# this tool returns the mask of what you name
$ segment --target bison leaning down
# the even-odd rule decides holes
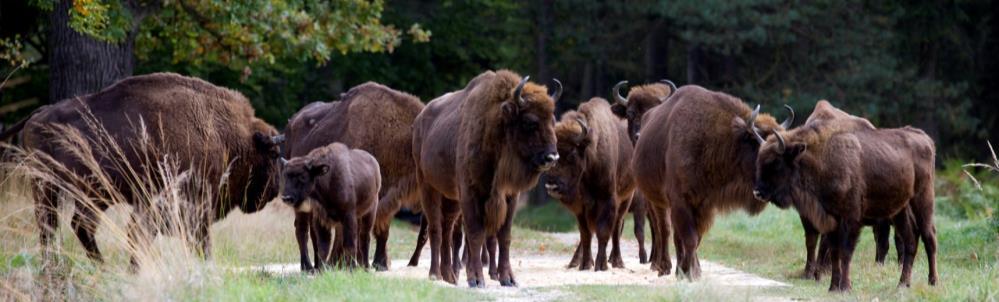
[[[311,150],[307,155],[293,158],[283,162],[283,190],[281,199],[299,213],[314,213],[315,222],[314,229],[323,228],[327,230],[335,223],[340,223],[336,239],[337,247],[343,249],[335,251],[339,257],[333,260],[352,269],[359,260],[363,267],[368,267],[369,237],[374,224],[381,181],[378,163],[374,157],[362,150],[349,148],[341,142]],[[329,237],[317,236],[320,255],[317,268],[329,262]],[[313,202],[319,206],[312,206]]]
[[[36,181],[34,187],[41,245],[46,252],[58,224],[56,210],[62,189],[79,189],[89,198],[74,196],[77,205],[72,225],[88,256],[98,262],[103,261],[94,237],[98,222],[98,214],[116,202],[126,202],[133,206],[129,237],[130,245],[140,247],[149,244],[148,236],[166,229],[167,220],[156,226],[151,212],[161,209],[164,183],[173,182],[187,203],[179,207],[186,222],[184,231],[189,231],[205,257],[209,251],[209,225],[213,220],[220,219],[237,206],[245,212],[255,212],[275,196],[278,152],[275,129],[256,117],[247,99],[238,92],[215,86],[202,80],[168,73],[157,73],[127,78],[91,95],[65,100],[39,109],[23,123],[23,144],[26,149],[40,152],[53,158],[48,166],[59,179],[52,181]],[[133,254],[133,266],[138,264]]]
[[[317,148],[337,141],[350,147],[367,151],[378,160],[383,182],[374,229],[376,244],[373,266],[380,271],[390,268],[390,260],[387,255],[387,243],[391,220],[401,207],[416,208],[415,164],[410,153],[412,141],[412,123],[424,106],[416,97],[373,82],[369,82],[354,87],[344,93],[339,101],[329,102],[314,102],[303,108],[290,119],[285,134],[287,140],[285,153],[289,156],[302,156]],[[308,213],[298,213],[295,220],[296,231],[301,257],[302,270],[312,270],[308,257],[308,243],[310,232],[313,241],[314,253],[318,254],[317,237],[329,237],[328,230],[318,229],[311,233],[312,222]]]
[[[413,155],[416,160],[418,181],[423,194],[422,204],[431,243],[431,278],[441,277],[448,282],[455,283],[455,275],[450,265],[451,230],[460,214],[463,219],[469,258],[466,270],[469,286],[480,287],[485,285],[482,273],[481,249],[487,236],[496,235],[499,242],[499,282],[505,286],[516,286],[509,258],[512,220],[517,196],[534,185],[540,174],[553,166],[558,159],[555,143],[554,122],[554,108],[558,93],[548,96],[545,87],[528,82],[512,72],[502,70],[497,72],[488,71],[471,80],[464,89],[444,95],[430,102],[414,122]]]
[[[876,129],[866,120],[845,114],[824,101],[819,101],[808,123],[789,132],[776,131],[774,136],[762,144],[756,166],[756,181],[754,192],[758,199],[769,201],[782,208],[792,206],[820,232],[826,234],[831,243],[832,269],[830,291],[850,290],[851,286],[849,275],[851,258],[863,223],[876,219],[891,219],[904,245],[900,286],[909,286],[917,242],[914,232],[918,233],[925,245],[929,266],[929,284],[935,284],[937,280],[936,261],[936,237],[932,217],[934,209],[934,170],[935,148],[933,140],[921,130],[910,127],[895,129]],[[843,118],[826,118],[838,115]]]
[[[752,194],[753,171],[759,143],[755,138],[753,128],[760,127],[764,133],[781,128],[772,117],[752,110],[738,98],[722,93],[710,91],[698,86],[689,85],[681,88],[668,101],[645,114],[645,122],[635,148],[633,171],[637,185],[650,205],[669,209],[677,255],[677,273],[682,272],[692,279],[699,277],[700,270],[696,252],[716,213],[742,209],[752,214],[761,212],[766,205],[755,200]],[[657,253],[666,249],[659,242],[655,247]]]
[[[550,195],[556,198],[576,216],[580,233],[580,241],[568,267],[578,267],[582,271],[594,265],[590,250],[591,238],[595,232],[598,239],[598,250],[594,269],[598,271],[607,270],[608,257],[606,251],[608,240],[613,238],[610,262],[616,268],[624,268],[619,242],[625,215],[629,208],[635,189],[630,167],[633,145],[627,134],[625,126],[611,111],[608,102],[601,98],[594,98],[580,105],[579,110],[565,113],[556,125],[557,146],[560,157],[557,165],[547,173],[545,187]]]

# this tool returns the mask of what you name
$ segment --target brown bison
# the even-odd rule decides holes
[[[149,244],[149,236],[166,229],[167,220],[160,225],[153,224],[154,199],[161,193],[164,174],[154,170],[166,161],[178,169],[178,175],[193,176],[182,182],[182,193],[193,194],[212,192],[209,199],[202,196],[184,196],[191,204],[183,205],[181,217],[192,218],[186,228],[194,238],[202,255],[207,257],[209,252],[209,226],[212,221],[223,218],[232,209],[238,207],[249,214],[260,209],[277,194],[278,142],[276,129],[256,117],[247,99],[239,93],[198,79],[170,73],[156,73],[126,78],[94,94],[65,100],[38,109],[27,119],[1,136],[7,137],[23,129],[23,148],[50,155],[54,162],[48,166],[62,179],[55,182],[35,181],[34,190],[41,245],[46,254],[55,229],[58,225],[56,207],[65,184],[87,191],[93,202],[78,200],[72,223],[75,233],[91,259],[102,263],[102,257],[94,236],[98,223],[97,214],[116,202],[127,202],[134,208],[129,228],[130,245],[141,246]],[[83,140],[68,149],[65,143],[72,142],[70,133],[79,133]],[[133,268],[138,264],[133,254]],[[91,153],[93,157],[81,155]]]
[[[921,130],[910,127],[894,129],[876,129],[867,120],[849,115],[833,107],[827,101],[820,101],[806,125],[787,132],[777,129],[774,136],[765,141],[757,136],[762,145],[756,165],[756,180],[753,194],[761,200],[769,201],[781,208],[792,206],[829,240],[832,260],[832,273],[830,291],[844,291],[852,289],[849,274],[851,258],[863,223],[876,219],[891,219],[903,244],[902,274],[899,286],[909,286],[917,242],[915,238],[917,231],[925,246],[929,265],[929,282],[932,286],[937,281],[935,227],[932,220],[934,191],[933,187],[935,148],[933,140]]]
[[[630,206],[635,189],[630,164],[633,148],[632,142],[628,137],[626,126],[611,112],[610,105],[604,98],[594,98],[580,105],[578,111],[565,112],[555,128],[559,158],[557,165],[547,173],[545,187],[550,195],[556,198],[576,216],[580,235],[580,241],[568,267],[577,267],[581,270],[593,268],[598,271],[607,270],[608,257],[606,251],[608,240],[613,239],[610,261],[615,268],[624,268],[619,242],[624,219]],[[598,246],[595,268],[591,254],[591,238],[597,234]]]
[[[555,165],[559,156],[556,149],[554,127],[554,108],[559,92],[549,96],[545,87],[531,83],[513,72],[502,70],[497,72],[487,71],[472,79],[464,89],[446,94],[430,102],[414,122],[413,153],[417,166],[417,178],[423,193],[422,203],[431,243],[431,278],[441,278],[452,283],[456,282],[449,253],[452,243],[449,235],[458,217],[462,216],[469,257],[466,269],[469,286],[480,287],[485,285],[482,273],[481,250],[487,236],[497,235],[499,249],[498,266],[500,283],[505,286],[516,286],[509,259],[512,219],[518,195],[536,184],[540,174]]]
[[[743,209],[752,214],[760,213],[766,205],[753,199],[752,188],[756,156],[760,143],[755,139],[753,127],[763,129],[763,134],[782,127],[770,116],[752,110],[738,98],[692,85],[681,87],[667,102],[646,113],[633,160],[633,172],[637,185],[650,205],[667,210],[672,224],[677,255],[677,273],[682,273],[692,280],[699,277],[700,269],[696,251],[704,235],[712,224],[715,213]],[[656,251],[665,251],[665,244],[656,243]],[[668,273],[665,264],[660,264],[660,274]]]
[[[416,97],[373,82],[369,82],[352,88],[342,95],[340,101],[330,102],[314,102],[303,108],[290,119],[286,131],[285,153],[289,156],[303,156],[315,149],[337,141],[351,148],[365,150],[378,159],[383,182],[374,229],[376,244],[373,266],[380,271],[390,268],[390,260],[387,254],[387,243],[391,219],[403,205],[409,208],[419,208],[416,204],[415,165],[411,156],[406,150],[411,150],[413,121],[424,106]],[[308,240],[313,239],[314,254],[318,254],[317,236],[329,237],[328,230],[318,229],[319,234],[310,231],[313,224],[307,213],[298,213],[295,220],[296,231],[300,252],[302,269],[306,271],[313,269],[308,257]]]
[[[342,248],[342,257],[336,260],[342,265],[352,268],[360,261],[363,267],[367,267],[370,234],[374,225],[381,182],[381,178],[377,160],[371,154],[359,149],[351,149],[341,143],[333,143],[326,146],[314,149],[304,156],[294,157],[287,161],[282,160],[283,171],[282,175],[283,189],[281,199],[295,209],[297,213],[317,213],[316,223],[321,225],[312,227],[329,229],[334,222],[340,224],[336,239]],[[321,254],[316,266],[322,266],[328,259],[330,237],[319,237],[316,243]]]
[[[614,114],[628,121],[628,134],[633,143],[637,142],[645,113],[662,104],[678,89],[670,80],[663,79],[660,82],[632,87],[629,91],[627,97],[621,95],[620,89],[629,82],[623,81],[616,84],[612,90],[615,103],[611,108]],[[672,267],[668,251],[668,239],[670,232],[670,225],[666,208],[661,208],[647,203],[639,191],[633,201],[636,212],[636,232],[640,223],[645,221],[638,217],[647,216],[652,223],[650,228],[653,241],[651,253],[652,269],[668,273]],[[646,263],[641,254],[645,249],[640,249],[640,262]],[[643,238],[639,240],[640,245],[644,242]],[[661,251],[658,247],[664,247]]]

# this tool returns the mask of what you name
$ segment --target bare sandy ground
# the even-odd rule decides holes
[[[569,293],[559,287],[578,285],[627,285],[656,287],[685,286],[690,282],[679,280],[673,275],[660,277],[645,264],[638,263],[637,241],[622,239],[622,249],[626,268],[599,272],[565,268],[572,256],[528,255],[514,253],[511,259],[515,277],[519,285],[516,289],[501,287],[497,281],[488,280],[485,289],[479,290],[503,301],[547,301],[571,299]],[[701,259],[702,278],[694,283],[704,288],[723,288],[736,291],[743,289],[758,289],[770,287],[785,287],[790,285],[726,267],[716,263]],[[422,254],[420,265],[416,267],[407,267],[408,259],[394,259],[390,271],[377,273],[387,276],[428,280],[429,257],[430,251],[428,246]],[[297,263],[290,264],[275,264],[252,268],[254,270],[262,270],[277,274],[299,274],[299,267]],[[578,240],[578,233],[551,233],[552,239],[575,245]],[[460,288],[467,288],[463,270],[457,281]],[[453,286],[442,281],[433,281],[442,286]],[[773,300],[763,296],[763,300]]]

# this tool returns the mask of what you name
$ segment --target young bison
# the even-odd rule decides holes
[[[284,167],[282,200],[291,206],[298,212],[310,212],[315,211],[322,225],[314,228],[331,228],[334,223],[339,223],[337,237],[338,245],[342,245],[342,258],[337,260],[342,265],[353,268],[359,259],[366,268],[370,235],[373,227],[381,182],[379,167],[375,158],[363,150],[351,149],[340,143],[334,143],[311,151],[306,155],[282,161]],[[318,242],[321,262],[329,262],[330,245],[329,238],[318,237]],[[316,263],[319,267],[325,263]]]
[[[590,251],[591,239],[595,231],[598,241],[598,247],[595,270],[600,271],[607,270],[608,258],[606,252],[608,240],[614,239],[610,259],[614,268],[624,268],[619,243],[624,217],[629,208],[635,187],[630,170],[630,164],[633,147],[624,125],[611,111],[608,102],[601,98],[594,98],[580,105],[579,110],[565,113],[555,127],[559,160],[557,165],[549,172],[545,186],[549,194],[557,199],[577,217],[580,241],[568,267],[577,267],[583,271],[594,265]]]
[[[851,116],[833,107],[827,101],[819,101],[812,116],[805,125],[791,131],[775,131],[773,137],[766,141],[757,135],[757,140],[762,144],[756,166],[756,181],[753,193],[758,199],[771,202],[781,208],[792,206],[829,239],[832,262],[831,291],[846,291],[851,289],[849,274],[851,258],[863,223],[878,219],[892,219],[897,233],[901,235],[903,246],[902,273],[899,286],[909,286],[917,242],[914,232],[918,232],[925,245],[929,266],[929,283],[933,285],[937,283],[935,227],[932,220],[934,190],[933,186],[935,150],[933,140],[921,130],[910,127],[895,129],[877,129],[864,119]],[[822,118],[840,115],[848,118]]]

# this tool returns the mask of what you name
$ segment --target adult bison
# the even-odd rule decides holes
[[[594,98],[578,106],[579,110],[564,113],[560,122],[556,124],[557,150],[560,155],[557,165],[547,173],[545,187],[550,195],[556,198],[576,216],[580,235],[580,241],[568,267],[577,267],[581,270],[593,268],[598,271],[608,270],[607,241],[613,239],[609,262],[616,268],[624,268],[619,242],[624,218],[628,211],[635,189],[630,167],[633,145],[627,134],[626,125],[612,113],[608,102],[601,98]],[[593,234],[597,234],[598,246],[595,267],[590,250]]]
[[[677,255],[677,273],[682,273],[692,280],[699,277],[700,269],[696,251],[704,235],[709,228],[716,213],[742,209],[752,214],[761,212],[766,205],[755,200],[752,194],[753,172],[759,144],[754,135],[754,127],[761,128],[763,133],[782,128],[771,116],[752,110],[738,98],[692,85],[681,88],[665,103],[645,113],[643,126],[635,148],[633,171],[638,188],[651,205],[668,210],[672,224]],[[668,273],[668,269],[660,265],[660,274]],[[656,244],[656,251],[664,250],[666,246]]]
[[[464,89],[446,94],[430,102],[414,122],[413,141],[413,155],[416,161],[418,181],[421,187],[423,211],[428,223],[428,231],[431,243],[431,278],[441,278],[454,284],[456,277],[451,267],[451,231],[458,216],[462,216],[469,256],[466,272],[470,287],[482,287],[486,284],[482,274],[481,249],[487,236],[496,235],[499,243],[499,282],[505,286],[516,286],[509,259],[512,220],[518,195],[536,184],[540,174],[555,165],[559,156],[556,151],[554,127],[554,109],[559,93],[548,96],[546,87],[530,83],[513,72],[502,70],[497,72],[487,71],[472,79]]]
[[[390,265],[386,244],[388,239],[391,219],[403,205],[413,209],[416,205],[415,165],[409,152],[412,148],[412,123],[424,106],[417,97],[372,82],[368,82],[352,88],[342,95],[338,102],[314,102],[303,108],[290,119],[286,131],[285,153],[289,156],[302,156],[317,148],[336,142],[342,143],[351,148],[364,150],[374,156],[378,161],[383,184],[380,194],[374,232],[376,247],[373,265],[379,271],[388,269]],[[301,256],[301,268],[306,271],[313,269],[308,257],[308,242],[311,233],[315,255],[318,260],[317,236],[330,237],[329,229],[312,229],[313,221],[308,213],[297,213],[295,221],[296,235]]]
[[[103,261],[94,237],[100,212],[119,201],[133,205],[128,241],[135,249],[149,244],[149,236],[161,231],[177,231],[167,219],[175,216],[157,210],[163,209],[163,183],[172,183],[177,186],[170,189],[184,194],[179,216],[187,222],[181,230],[191,233],[202,255],[207,257],[209,252],[209,224],[223,217],[236,206],[249,214],[260,209],[277,194],[278,143],[275,129],[256,117],[247,99],[239,93],[198,79],[170,73],[156,73],[126,78],[96,93],[66,100],[39,109],[11,131],[23,131],[23,147],[51,157],[52,161],[43,161],[56,179],[34,181],[34,191],[41,244],[46,255],[55,230],[58,226],[57,203],[64,190],[77,190],[72,199],[77,203],[71,225],[89,257],[98,263]],[[133,254],[131,261],[134,267],[139,264]]]
[[[283,191],[280,199],[300,213],[312,213],[314,228],[330,229],[329,225],[336,223],[340,224],[336,240],[341,249],[335,262],[352,269],[360,262],[361,266],[367,267],[370,236],[375,219],[378,197],[381,185],[381,179],[377,160],[367,152],[359,149],[351,149],[341,143],[333,143],[326,146],[314,149],[304,156],[294,157],[289,160],[282,159],[282,175]],[[319,237],[315,243],[324,254],[329,250],[329,237]],[[331,261],[326,253],[316,262],[320,265]]]
[[[629,82],[621,81],[614,86],[612,92],[615,102],[611,108],[615,115],[627,120],[628,134],[633,143],[637,142],[645,113],[662,104],[677,90],[676,86],[669,80],[664,79],[659,82],[631,87],[626,96],[621,95],[620,89]],[[652,223],[650,228],[653,241],[651,252],[652,269],[667,273],[671,270],[672,266],[668,251],[668,241],[670,233],[670,225],[667,209],[648,204],[639,191],[633,201],[633,207],[635,207],[636,231],[645,218],[638,218],[646,215]],[[644,264],[644,247],[640,251],[640,259]],[[644,240],[639,238],[640,247]]]
[[[915,236],[917,231],[925,246],[929,265],[929,283],[933,285],[937,283],[935,227],[932,220],[934,191],[933,187],[935,148],[932,139],[919,129],[908,127],[893,129],[877,129],[864,119],[851,116],[835,108],[825,101],[819,101],[807,124],[787,132],[777,129],[774,136],[765,141],[758,136],[758,140],[762,145],[756,165],[756,180],[753,194],[762,201],[769,201],[781,208],[792,206],[821,233],[827,234],[833,262],[830,291],[844,291],[852,289],[849,275],[851,258],[864,222],[876,219],[891,219],[903,244],[902,275],[898,286],[909,286],[917,242]]]

